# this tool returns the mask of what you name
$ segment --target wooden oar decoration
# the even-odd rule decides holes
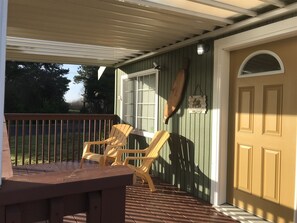
[[[182,69],[177,72],[176,78],[171,89],[170,94],[164,109],[164,123],[167,124],[169,119],[178,109],[182,101],[186,87],[187,81],[187,77],[189,62],[190,61],[186,60]]]

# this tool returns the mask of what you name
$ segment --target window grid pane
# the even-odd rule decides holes
[[[135,105],[135,89],[136,80],[135,78],[133,79],[127,79],[123,81],[123,121],[133,126],[135,126],[135,119],[136,113],[134,103]]]
[[[137,128],[151,132],[155,131],[154,130],[154,120],[155,98],[155,84],[151,87],[152,80],[155,79],[155,75],[148,75],[143,77],[139,78],[138,98],[137,105],[138,110],[137,113]]]
[[[134,125],[137,129],[149,132],[154,132],[155,128],[155,99],[156,73],[129,79],[123,81],[123,90],[124,94],[123,103],[123,117],[124,121]]]

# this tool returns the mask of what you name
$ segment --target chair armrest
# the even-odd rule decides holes
[[[141,150],[129,149],[118,149],[117,151],[117,155],[116,159],[121,160],[121,158],[122,154],[127,153],[140,154],[144,154],[146,153],[146,149]]]
[[[90,149],[91,145],[104,145],[104,144],[108,145],[108,144],[112,143],[112,142],[114,139],[114,137],[111,137],[104,140],[98,141],[85,141],[83,145],[83,154],[87,152],[90,152]]]
[[[123,143],[119,143],[117,144],[110,144],[107,146],[114,147],[123,147],[127,144]]]
[[[122,154],[125,153],[133,153],[138,154],[142,153],[142,154],[146,153],[146,149],[139,150],[133,149],[119,149],[118,152]]]
[[[108,139],[97,141],[85,141],[84,143],[91,145],[95,145],[108,144],[112,142],[113,138],[108,138]]]
[[[118,163],[122,163],[122,160],[121,159],[123,154],[126,153],[140,154],[144,154],[146,153],[146,149],[141,150],[129,149],[118,149],[116,155],[115,159],[115,163],[120,164]]]
[[[117,144],[108,144],[105,149],[104,154],[105,157],[111,149],[112,150],[113,150],[117,152],[117,151],[123,149],[121,148],[125,146],[125,144],[121,143]]]
[[[126,157],[124,162],[123,165],[127,165],[130,160],[154,160],[154,158],[150,157]]]
[[[84,154],[90,152],[91,145],[95,145],[106,144],[102,142],[104,141],[95,141],[91,142],[91,141],[89,142],[84,142],[83,147],[83,151],[82,156],[84,156]]]

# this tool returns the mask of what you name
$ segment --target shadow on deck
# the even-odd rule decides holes
[[[175,223],[198,222],[229,223],[238,221],[236,221],[214,209],[210,204],[193,197],[187,193],[179,190],[175,187],[161,181],[154,177],[154,181],[158,192],[151,193],[149,190],[147,185],[140,182],[138,182],[133,186],[127,186],[126,193],[126,212],[125,223],[161,223],[168,222]],[[58,163],[18,166],[13,168],[14,175],[41,174],[39,173],[72,170],[77,169],[79,165],[77,162],[64,162],[62,163]],[[83,223],[87,221],[84,213],[64,217],[64,223]],[[83,166],[86,168],[94,167],[95,164],[88,164]]]

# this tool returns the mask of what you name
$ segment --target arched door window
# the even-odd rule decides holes
[[[272,51],[264,50],[260,50],[262,51],[257,51],[251,54],[245,59],[241,65],[239,70],[238,77],[249,77],[267,75],[280,74],[284,73],[284,67],[282,62],[279,56],[273,52]]]

